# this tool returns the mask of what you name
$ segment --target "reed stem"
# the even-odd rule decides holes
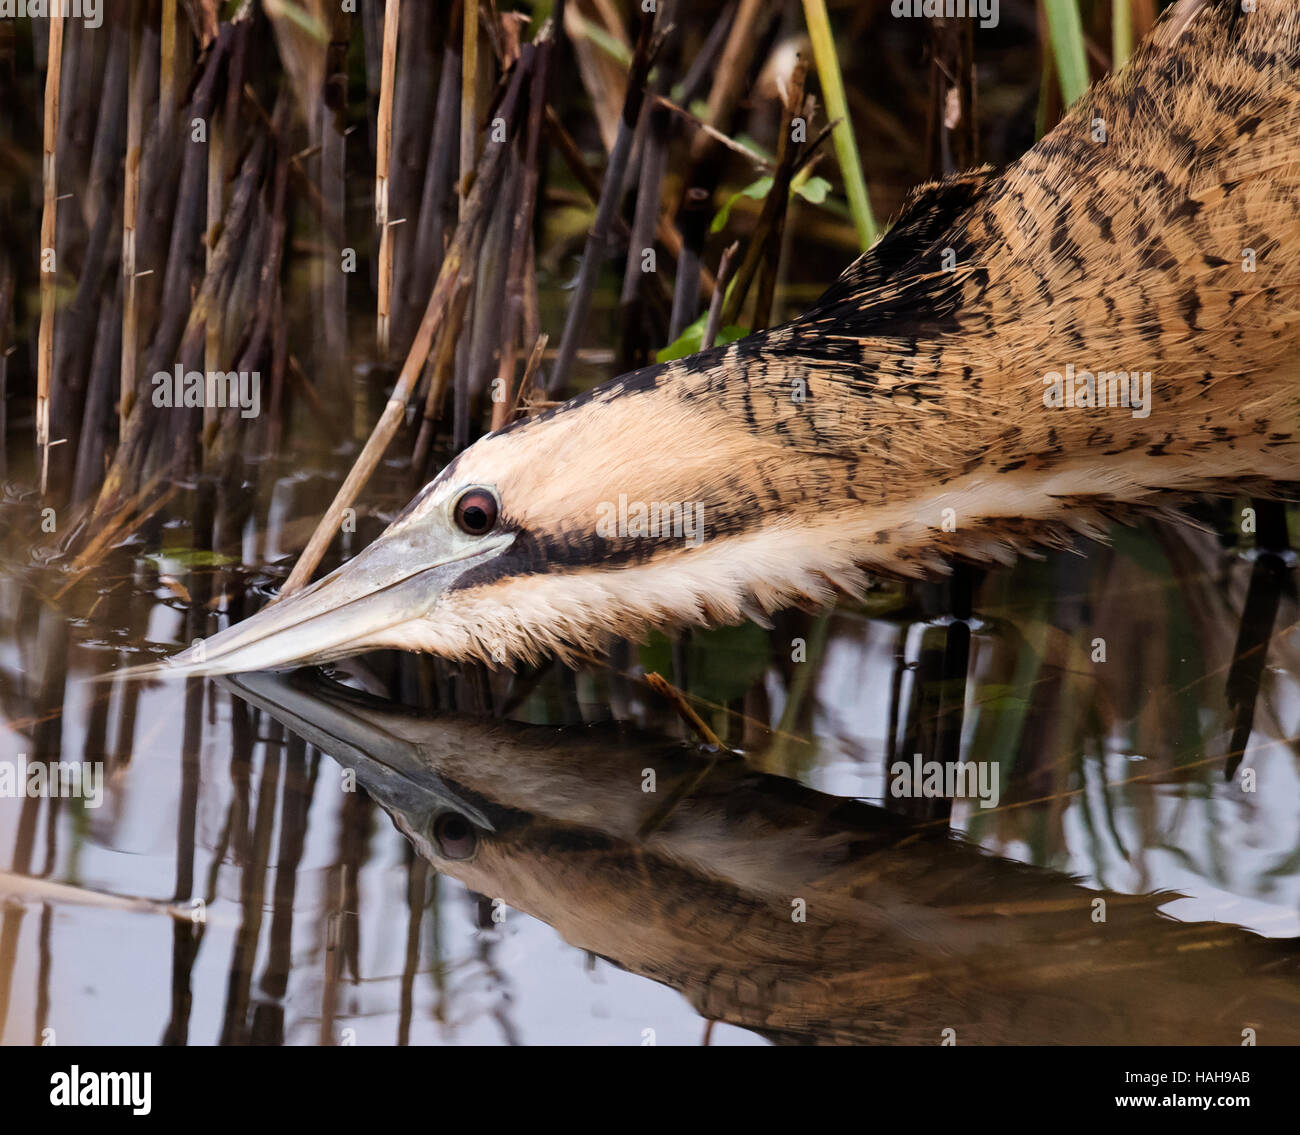
[[[1087,89],[1089,81],[1086,54],[1081,20],[1077,0],[1043,0],[1063,99],[1067,107],[1073,104]]]
[[[478,32],[478,0],[462,0],[463,15],[462,22],[461,112],[459,182],[460,189],[459,198],[462,209],[469,190],[469,179],[475,165],[477,122]]]
[[[827,113],[833,124],[833,142],[843,178],[851,216],[861,249],[866,251],[877,239],[878,229],[871,207],[848,108],[844,85],[835,44],[824,0],[803,0],[804,12]]]
[[[53,378],[57,261],[55,246],[57,227],[57,165],[56,154],[59,129],[60,89],[63,51],[64,17],[60,14],[51,15],[44,106],[43,143],[43,204],[40,252],[40,318],[38,336],[38,377],[36,411],[37,444],[41,451],[41,494],[47,490],[50,438],[50,407]]]
[[[393,270],[392,230],[389,219],[389,199],[394,93],[401,0],[385,0],[381,76],[377,124],[375,199],[376,222],[379,232],[377,303],[377,347],[380,358],[387,357],[390,337]]]
[[[137,241],[144,106],[142,48],[144,9],[142,5],[133,5],[130,29],[127,133],[124,169],[124,193],[121,268],[123,288],[122,331],[119,376],[119,437],[124,436],[133,398],[138,343],[137,276]]]
[[[1131,0],[1113,0],[1112,15],[1112,71],[1117,74],[1124,66],[1132,54],[1133,46],[1133,32]]]

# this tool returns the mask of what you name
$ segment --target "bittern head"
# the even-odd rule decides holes
[[[738,623],[791,605],[822,605],[838,592],[861,593],[868,569],[908,575],[943,568],[956,543],[939,528],[943,512],[987,513],[991,499],[978,469],[991,455],[975,424],[1014,412],[1026,400],[1015,390],[1000,410],[997,393],[970,378],[978,366],[979,342],[966,346],[952,313],[963,304],[962,288],[982,288],[982,276],[906,269],[922,264],[942,219],[966,215],[986,189],[982,172],[943,184],[939,202],[924,196],[799,319],[683,359],[638,370],[483,438],[448,464],[374,543],[333,574],[184,652],[165,667],[171,674],[222,674],[318,663],[372,649],[395,648],[505,665],[600,651],[613,638],[639,639],[653,627]],[[1004,528],[963,524],[963,554],[986,559],[1009,558]],[[1030,509],[1024,494],[1004,494],[1014,515]],[[1011,468],[1026,464],[1019,449],[999,457]],[[1013,431],[1026,447],[1041,442],[1024,429]]]
[[[835,520],[853,501],[843,490],[842,463],[817,450],[808,431],[816,429],[785,377],[774,372],[770,334],[632,373],[530,419],[522,419],[467,448],[425,487],[377,540],[330,576],[178,655],[165,669],[180,674],[219,674],[317,663],[378,648],[394,648],[507,665],[601,649],[612,636],[637,638],[658,625],[735,623],[793,603],[823,602],[836,590],[860,587],[851,544]]]

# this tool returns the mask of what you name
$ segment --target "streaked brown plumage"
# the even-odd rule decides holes
[[[1120,74],[1093,89],[1046,138],[999,177],[984,170],[918,188],[890,231],[799,320],[724,347],[629,375],[481,440],[450,464],[373,546],[334,576],[177,659],[186,672],[217,672],[321,660],[382,645],[505,662],[598,647],[612,635],[636,637],[655,625],[725,622],[862,587],[863,571],[914,574],[942,567],[950,556],[1003,562],[1025,546],[1088,531],[1115,511],[1166,506],[1171,494],[1205,491],[1277,492],[1300,479],[1296,358],[1300,340],[1300,14],[1292,0],[1264,0],[1249,14],[1234,0],[1183,0]],[[1045,374],[1077,370],[1151,372],[1151,412],[1044,406]],[[704,540],[598,534],[597,517],[622,495],[632,502],[692,502],[702,509]],[[455,501],[475,486],[493,492],[501,513],[487,535],[466,534],[455,527]]]

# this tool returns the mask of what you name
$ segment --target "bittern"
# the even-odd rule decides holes
[[[435,869],[554,926],[572,944],[680,991],[702,1013],[787,1042],[938,1043],[944,1029],[955,1029],[958,1043],[1240,1044],[1244,1028],[1255,1029],[1261,1044],[1300,1043],[1300,959],[1296,940],[1267,940],[1228,924],[1176,922],[1157,911],[1178,895],[1136,896],[1086,888],[1059,874],[1003,859],[860,801],[830,796],[778,776],[761,774],[733,754],[715,754],[708,769],[698,749],[607,726],[560,729],[450,715],[428,716],[334,684],[310,672],[222,679],[238,694],[353,771],[358,781]],[[803,900],[806,920],[791,918],[795,898]],[[1105,925],[1095,922],[1099,899],[1105,901]],[[642,790],[653,771],[655,792]]]
[[[510,664],[598,649],[613,636],[636,639],[655,626],[728,623],[861,590],[868,573],[915,575],[962,560],[1003,563],[1033,544],[1060,544],[1126,510],[1164,508],[1176,493],[1286,494],[1300,478],[1296,355],[1300,342],[1300,17],[1293,0],[1260,0],[1250,13],[1236,0],[1185,0],[1170,11],[1121,72],[1098,83],[1047,136],[1001,174],[975,171],[917,188],[888,232],[842,274],[810,311],[786,324],[678,361],[638,370],[482,438],[449,463],[376,541],[335,573],[176,657],[174,673],[224,673],[318,662],[381,647]]]

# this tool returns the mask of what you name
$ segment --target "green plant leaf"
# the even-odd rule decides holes
[[[808,202],[819,205],[825,202],[831,186],[829,181],[821,177],[814,176],[795,188],[798,195]]]
[[[631,52],[620,42],[598,25],[580,15],[578,19],[584,36],[618,63],[621,67],[630,67],[632,60]]]
[[[710,233],[718,233],[726,226],[733,206],[742,196],[757,200],[763,200],[770,191],[774,183],[773,176],[765,175],[730,197],[715,217],[710,227]]]
[[[1083,30],[1077,0],[1046,0],[1045,7],[1050,37],[1063,99],[1066,106],[1073,104],[1088,88],[1088,69]]]
[[[706,312],[684,330],[677,340],[657,352],[656,361],[661,363],[685,357],[695,353],[701,349],[704,331],[707,321]],[[720,329],[715,345],[733,342],[749,334],[749,329],[736,325],[729,325]]]
[[[728,223],[733,206],[742,196],[757,200],[764,200],[774,185],[774,178],[770,175],[764,175],[729,198],[719,211],[711,223],[710,233],[719,233]],[[808,202],[819,205],[826,202],[831,185],[829,181],[820,177],[811,177],[801,184],[792,187],[791,195],[796,194]]]
[[[240,563],[238,558],[207,550],[180,546],[163,547],[159,552],[145,555],[144,559],[151,561],[162,571],[173,571],[178,569],[187,571],[206,568],[229,566]]]

